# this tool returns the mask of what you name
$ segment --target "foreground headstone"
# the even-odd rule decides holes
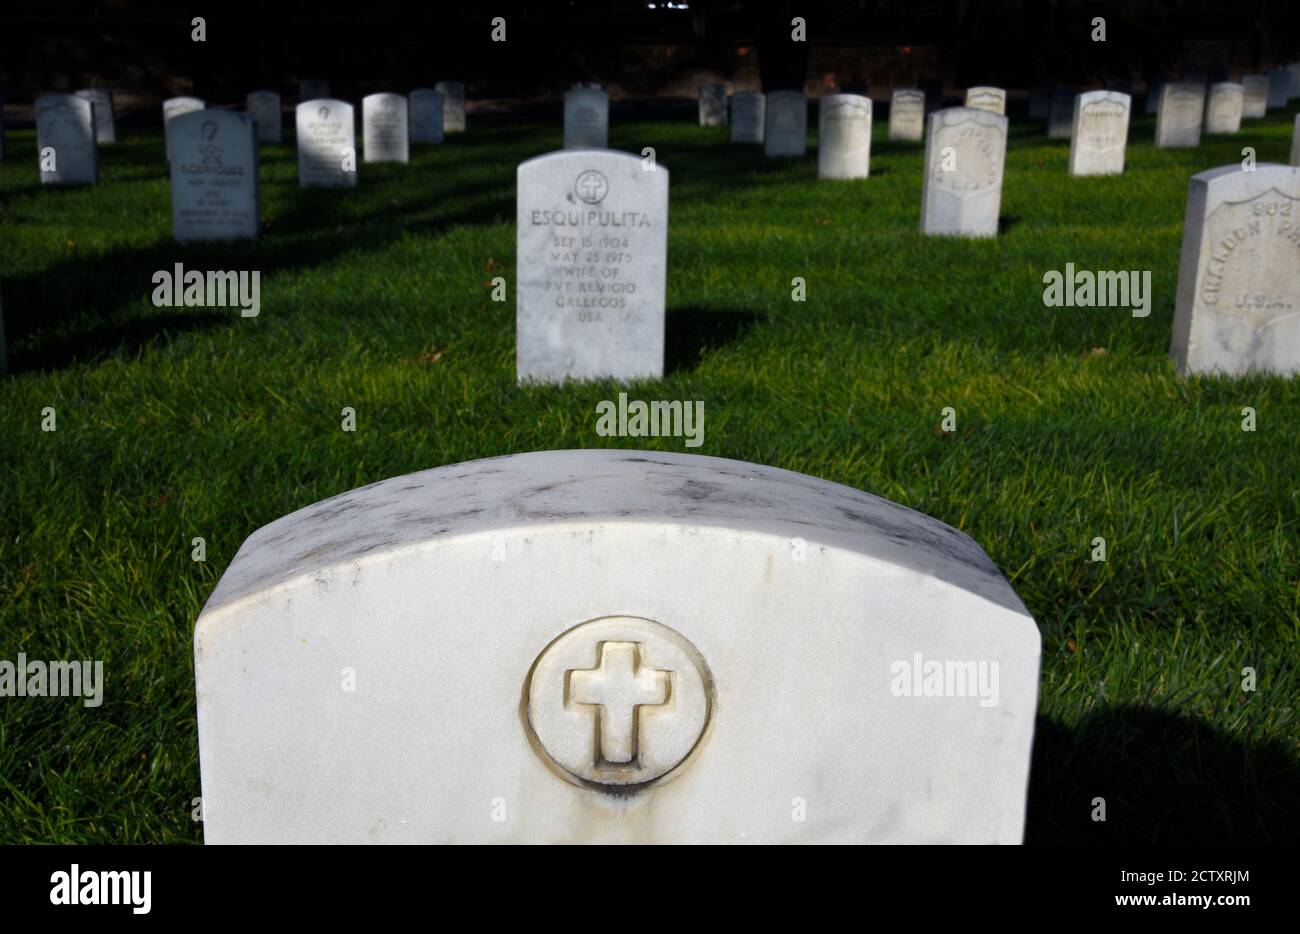
[[[445,105],[442,93],[432,89],[417,89],[409,94],[410,140],[411,144],[441,144],[444,140],[444,127]]]
[[[273,91],[261,90],[252,92],[247,95],[246,108],[248,113],[254,120],[258,143],[278,144],[282,142],[283,138],[281,100],[280,95]]]
[[[1181,82],[1167,82],[1162,90],[1156,125],[1155,144],[1158,148],[1178,148],[1197,147],[1200,142],[1204,104],[1204,88],[1197,83]]]
[[[606,150],[577,150],[547,154],[519,164],[517,186],[517,376],[520,382],[560,382],[565,380],[658,378],[663,374],[668,203],[668,171],[661,163],[645,172],[640,156]]]
[[[869,177],[872,114],[872,101],[867,97],[850,94],[824,95],[819,102],[818,170],[819,178],[848,179]]]
[[[38,155],[41,183],[48,185],[94,184],[98,179],[98,153],[93,108],[90,100],[70,94],[48,94],[37,98],[35,104]]]
[[[1030,90],[1028,105],[1028,114],[1031,119],[1048,119],[1052,95],[1054,91],[1054,84],[1049,81],[1041,81],[1034,84]]]
[[[949,108],[931,114],[927,131],[921,229],[924,234],[989,237],[997,235],[1008,126],[1007,117],[971,108]]]
[[[806,152],[808,106],[806,97],[801,91],[781,90],[767,93],[764,138],[765,155],[771,157],[802,157]]]
[[[331,94],[329,82],[317,79],[304,79],[299,81],[299,94],[298,99],[300,103],[313,100],[330,98]]]
[[[1023,831],[1042,647],[1038,627],[1007,581],[975,541],[937,520],[851,487],[749,462],[650,451],[572,450],[519,454],[433,469],[361,487],[280,518],[246,539],[194,625],[194,654],[205,842],[210,843],[1020,843]]]
[[[727,125],[727,98],[725,86],[719,83],[712,83],[701,86],[699,90],[698,113],[699,127],[719,127]]]
[[[348,103],[330,99],[319,99],[304,102],[298,105],[295,113],[300,187],[355,187],[357,183],[354,107]]]
[[[116,143],[115,119],[114,114],[112,92],[104,89],[87,89],[76,92],[77,96],[85,99],[91,102],[94,117],[96,133],[96,140],[98,145],[112,145]]]
[[[608,96],[604,90],[592,88],[574,88],[566,92],[564,102],[564,145],[566,149],[603,149],[608,147]]]
[[[1242,116],[1248,119],[1258,119],[1266,117],[1269,80],[1268,75],[1248,75],[1242,78],[1243,93]]]
[[[1270,80],[1268,101],[1267,105],[1268,109],[1283,109],[1287,107],[1289,100],[1291,75],[1285,68],[1276,68],[1267,73]]]
[[[1130,95],[1112,91],[1092,91],[1076,96],[1069,165],[1070,174],[1076,176],[1123,174],[1131,105]]]
[[[891,141],[920,141],[924,138],[925,115],[925,93],[917,89],[893,89],[891,97],[888,134]]]
[[[174,237],[177,242],[253,238],[258,235],[260,223],[260,199],[258,173],[258,151],[253,120],[248,115],[231,111],[203,110],[180,115],[172,121],[172,157],[170,170]]]
[[[408,100],[402,95],[391,93],[375,93],[363,98],[362,116],[364,161],[368,163],[379,163],[390,162],[405,163],[409,162]]]
[[[1243,113],[1243,86],[1237,83],[1221,82],[1210,86],[1206,107],[1204,130],[1206,134],[1234,134],[1239,132]]]
[[[744,91],[733,94],[731,98],[731,143],[763,143],[765,123],[765,97],[761,92]]]
[[[207,105],[203,100],[190,96],[181,96],[165,100],[162,104],[162,109],[164,125],[164,137],[166,158],[170,161],[172,152],[170,131],[173,121],[181,115],[198,111],[205,109]]]
[[[1183,236],[1171,354],[1181,374],[1218,373],[1235,376],[1255,372],[1292,375],[1300,370],[1300,236],[1296,221],[1300,214],[1300,167],[1258,163],[1253,171],[1244,171],[1236,164],[1193,175],[1190,185]]]
[[[444,106],[444,113],[443,126],[444,133],[457,133],[464,132],[466,128],[466,87],[462,81],[438,81],[434,89],[443,94]]]
[[[1075,101],[1078,92],[1072,87],[1056,87],[1053,92],[1048,120],[1047,135],[1049,139],[1068,139],[1072,130]]]
[[[1001,88],[985,86],[979,86],[967,89],[965,100],[965,107],[984,110],[998,114],[1006,114],[1006,91]]]

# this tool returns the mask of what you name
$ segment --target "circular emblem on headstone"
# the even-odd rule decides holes
[[[565,778],[576,783],[609,786],[642,785],[670,775],[698,748],[712,713],[714,687],[707,667],[695,647],[673,629],[648,619],[618,616],[592,620],[566,631],[543,650],[534,663],[526,684],[527,724],[539,753]]]
[[[214,139],[218,131],[218,127],[214,121],[205,121],[202,126],[201,131],[204,138],[210,141]]]
[[[599,203],[607,195],[609,187],[607,178],[600,172],[596,170],[588,170],[581,173],[578,177],[575,184],[575,192],[583,202],[591,204]]]

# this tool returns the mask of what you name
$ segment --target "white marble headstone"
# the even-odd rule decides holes
[[[766,157],[802,157],[806,152],[808,102],[803,92],[789,90],[772,91],[766,95],[764,142]]]
[[[1167,82],[1162,89],[1156,124],[1155,145],[1159,148],[1178,148],[1197,147],[1200,142],[1204,104],[1204,87],[1193,82]]]
[[[171,125],[172,155],[170,170],[174,237],[177,242],[255,238],[260,230],[260,191],[258,173],[258,151],[253,120],[248,115],[231,111],[201,110],[174,117]]]
[[[1243,94],[1242,117],[1249,119],[1258,119],[1266,117],[1269,80],[1268,75],[1246,75],[1242,80]]]
[[[1049,139],[1068,139],[1072,131],[1075,101],[1079,93],[1072,87],[1056,87],[1053,92],[1048,119],[1047,135]]]
[[[1193,175],[1190,185],[1181,253],[1171,354],[1181,374],[1218,373],[1234,376],[1255,372],[1292,375],[1300,371],[1300,177],[1300,167],[1261,163],[1249,172],[1234,164]]]
[[[409,147],[408,106],[405,96],[393,93],[377,93],[363,97],[362,116],[364,161],[368,163],[394,162],[409,163]]]
[[[603,149],[608,147],[608,96],[604,90],[593,88],[573,88],[566,92],[564,100],[564,148],[569,149]]]
[[[330,98],[331,94],[329,82],[324,80],[314,79],[301,79],[299,83],[299,92],[298,99],[300,103],[313,100]]]
[[[1243,113],[1243,85],[1231,82],[1221,82],[1210,85],[1206,106],[1204,122],[1204,132],[1208,134],[1234,134],[1239,132]]]
[[[920,141],[924,138],[925,115],[925,93],[918,89],[894,89],[892,92],[889,119],[889,140],[894,141]]]
[[[608,150],[568,150],[539,156],[519,164],[517,176],[517,378],[523,383],[612,378],[624,381],[662,376],[664,359],[666,262],[669,173],[661,162],[647,172],[639,156]]]
[[[698,111],[699,127],[719,127],[727,125],[727,97],[725,85],[718,83],[709,83],[701,86],[699,90]]]
[[[350,103],[332,99],[315,99],[297,105],[295,115],[300,187],[355,187],[357,182],[354,108]]]
[[[764,93],[751,91],[741,91],[733,94],[731,98],[731,143],[741,143],[762,144],[764,137],[766,100]]]
[[[172,123],[177,116],[205,109],[207,105],[203,100],[190,96],[181,96],[168,99],[162,103],[162,109],[164,125],[164,136],[166,157],[170,160],[172,148],[170,134]]]
[[[259,143],[279,144],[283,141],[281,98],[278,93],[268,90],[253,91],[247,95],[246,108],[249,115],[253,118],[256,128],[256,136]]]
[[[969,108],[986,110],[998,114],[1006,114],[1006,89],[988,86],[978,86],[967,89],[965,100],[965,106]]]
[[[867,97],[850,94],[822,96],[819,101],[818,177],[840,179],[865,178],[869,176],[870,153],[872,126],[872,101]]]
[[[951,108],[937,111],[930,115],[927,129],[921,229],[924,234],[975,237],[991,237],[997,235],[1007,138],[1008,121],[1005,116],[970,108]]]
[[[1021,843],[1023,835],[1042,642],[1035,622],[1003,575],[973,539],[933,518],[848,486],[749,462],[647,451],[570,450],[529,453],[452,465],[370,484],[286,515],[250,535],[218,582],[194,627],[194,657],[205,842],[210,843]]]
[[[1076,96],[1069,164],[1070,175],[1078,176],[1122,174],[1124,169],[1131,104],[1129,95],[1112,91],[1092,91]]]
[[[444,142],[444,131],[443,122],[445,114],[444,98],[441,92],[433,89],[416,89],[409,94],[410,142],[414,144],[440,144]]]
[[[444,107],[443,133],[458,133],[466,131],[466,88],[463,82],[448,80],[436,82],[435,89],[443,94]]]
[[[98,154],[93,107],[89,100],[75,95],[55,93],[38,97],[35,102],[37,146],[41,183],[48,185],[93,184],[98,181]]]
[[[76,92],[78,96],[90,101],[93,109],[96,133],[96,140],[99,145],[112,145],[116,143],[115,119],[114,115],[112,91],[104,89],[86,89]]]

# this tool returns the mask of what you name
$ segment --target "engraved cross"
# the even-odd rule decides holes
[[[640,711],[641,707],[660,707],[667,704],[671,690],[671,672],[647,668],[642,665],[640,644],[633,642],[599,642],[598,647],[598,667],[591,669],[573,669],[566,672],[571,698],[580,705],[597,707],[597,762],[627,764],[637,761]]]

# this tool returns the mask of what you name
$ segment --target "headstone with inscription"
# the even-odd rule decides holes
[[[1248,173],[1235,163],[1194,175],[1190,183],[1180,261],[1171,354],[1181,374],[1214,373],[1236,376],[1252,373],[1294,375],[1300,371],[1300,240],[1295,219],[1300,216],[1300,167],[1261,163]]]
[[[1007,138],[1008,121],[1005,116],[970,108],[949,108],[931,114],[927,128],[921,229],[924,234],[975,237],[991,237],[997,235]]]
[[[1204,105],[1204,89],[1200,84],[1181,82],[1167,82],[1162,89],[1161,98],[1156,120],[1155,145],[1159,148],[1178,148],[1197,147],[1200,142]]]
[[[162,107],[164,126],[164,136],[166,157],[170,160],[171,156],[171,147],[170,128],[175,118],[181,115],[205,109],[207,105],[203,100],[190,96],[182,96],[169,99],[163,102]]]
[[[806,152],[808,106],[806,97],[802,92],[790,90],[780,90],[767,93],[764,138],[765,155],[772,157],[802,157]]]
[[[727,100],[726,87],[719,83],[709,83],[701,86],[699,90],[698,114],[699,126],[704,127],[719,127],[727,125]]]
[[[173,154],[170,167],[174,239],[179,242],[255,238],[260,230],[260,201],[258,173],[258,151],[253,120],[247,114],[218,110],[201,110],[180,115],[172,121]]]
[[[87,89],[76,92],[78,96],[91,102],[94,116],[96,132],[96,140],[99,145],[112,145],[116,143],[115,119],[114,115],[112,91],[103,89]]]
[[[603,149],[608,147],[608,96],[604,90],[589,88],[575,88],[566,92],[564,102],[564,148],[569,149]]]
[[[466,128],[466,88],[464,82],[449,80],[445,80],[435,83],[435,89],[443,94],[444,108],[443,130],[445,134],[465,132]]]
[[[366,96],[363,100],[362,114],[364,161],[368,163],[394,162],[409,163],[409,144],[408,105],[405,96],[393,93],[377,93]]]
[[[851,94],[835,94],[821,97],[819,103],[818,174],[820,178],[847,179],[869,177],[869,170],[872,123],[872,102],[868,97]]]
[[[1112,91],[1091,91],[1076,96],[1069,164],[1069,174],[1076,176],[1122,174],[1124,169],[1131,104],[1129,95]]]
[[[891,141],[920,141],[924,138],[925,116],[925,93],[918,89],[893,89],[891,99],[888,136]]]
[[[1047,135],[1048,139],[1068,139],[1072,131],[1075,100],[1078,95],[1077,89],[1071,87],[1055,87],[1053,93],[1048,120]]]
[[[256,129],[256,136],[259,143],[280,144],[283,139],[281,100],[279,93],[268,90],[260,90],[247,94],[246,110],[253,119]]]
[[[967,89],[965,100],[965,106],[969,108],[980,109],[999,114],[1006,114],[1006,90],[1001,88],[985,86],[978,86]]]
[[[90,101],[76,95],[55,93],[38,97],[35,102],[37,144],[41,183],[47,185],[94,184],[98,179],[98,152],[93,107]]]
[[[763,143],[765,123],[765,95],[760,92],[742,91],[731,95],[731,143]]]
[[[299,83],[299,94],[298,99],[300,103],[313,100],[330,98],[331,92],[329,82],[317,79],[301,79]]]
[[[607,150],[577,150],[551,153],[525,161],[517,169],[517,376],[520,382],[546,383],[609,378],[623,381],[663,376],[669,171],[659,162],[648,172],[639,156]]]
[[[433,89],[416,89],[409,94],[410,142],[414,144],[440,144],[444,142],[444,127],[445,107],[444,98],[441,92]]]
[[[1220,82],[1210,86],[1206,106],[1204,121],[1204,132],[1208,134],[1234,134],[1239,132],[1243,113],[1243,85],[1231,82]]]
[[[350,103],[326,98],[307,101],[298,105],[295,112],[300,187],[355,187],[357,182],[354,108]]]
[[[1258,119],[1266,117],[1269,80],[1268,75],[1246,75],[1242,80],[1243,93],[1242,98],[1242,117],[1248,119]]]

